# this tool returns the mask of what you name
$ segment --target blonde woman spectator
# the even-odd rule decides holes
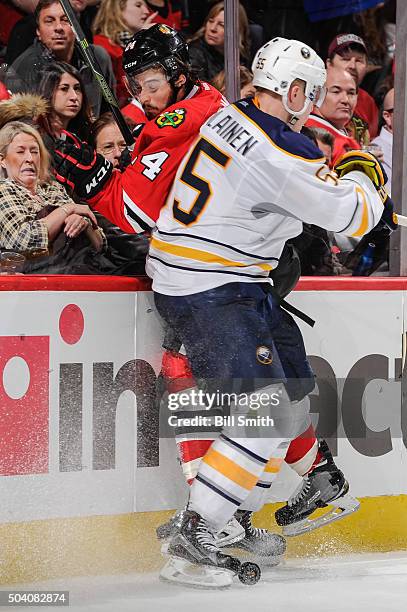
[[[216,75],[224,69],[225,62],[224,55],[224,2],[218,2],[211,7],[203,25],[189,41],[189,50],[192,66],[199,71],[199,78],[205,81],[212,81]],[[240,64],[244,65],[248,65],[250,60],[250,43],[249,26],[247,16],[243,6],[239,4],[239,40]]]
[[[252,82],[253,78],[253,75],[249,69],[244,66],[239,66],[240,76],[240,98],[242,99],[248,97],[254,97],[256,92],[255,88]],[[225,95],[226,86],[225,79],[225,71],[223,70],[212,80],[212,85],[218,89],[221,93]]]
[[[51,247],[54,251],[52,256],[47,257],[46,263],[52,264],[54,273],[56,265],[59,273],[68,273],[69,261],[61,260],[68,251],[64,248],[68,239],[83,238],[83,243],[88,249],[100,251],[106,246],[103,232],[98,228],[95,216],[88,206],[74,203],[59,185],[50,182],[48,171],[49,167],[49,156],[41,137],[36,129],[22,122],[16,121],[6,124],[0,131],[0,169],[1,173],[0,190],[0,248],[21,252],[29,255],[34,252],[40,252],[49,255]],[[56,243],[61,236],[64,247],[56,254]]]
[[[153,24],[157,13],[151,14],[144,0],[102,0],[100,7],[93,24],[94,39],[94,43],[104,48],[110,56],[117,84],[117,95],[120,105],[124,105],[128,101],[129,95],[123,81],[124,72],[122,66],[122,60],[123,50],[134,34],[141,30],[149,27]]]

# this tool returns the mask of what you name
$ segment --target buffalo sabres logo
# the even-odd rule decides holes
[[[186,114],[186,109],[176,109],[173,111],[165,112],[158,116],[156,120],[156,124],[157,124],[159,128],[167,127],[171,127],[176,128],[184,122]]]
[[[271,364],[273,360],[273,356],[271,350],[266,346],[258,346],[256,350],[256,357],[258,362],[263,365],[267,365]]]

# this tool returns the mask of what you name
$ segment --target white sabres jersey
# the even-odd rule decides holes
[[[363,172],[350,172],[341,181],[329,170],[321,153],[306,136],[294,132],[282,121],[261,111],[253,100],[243,100],[222,109],[202,126],[199,136],[181,163],[172,188],[152,236],[146,271],[153,280],[153,290],[168,295],[188,295],[233,282],[269,282],[269,274],[278,264],[285,242],[302,232],[302,222],[317,225],[331,231],[352,236],[362,236],[378,224],[384,205],[371,182]]]

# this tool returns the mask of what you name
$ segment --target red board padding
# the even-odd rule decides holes
[[[147,291],[151,289],[151,280],[147,277],[92,276],[78,275],[18,275],[0,276],[0,291],[84,291],[117,292]]]
[[[407,290],[407,277],[396,277],[392,278],[386,277],[316,277],[301,277],[295,289],[297,291],[386,291]]]
[[[64,275],[16,275],[0,276],[0,291],[86,291],[117,292],[146,291],[151,290],[151,280],[147,277],[132,277]],[[407,290],[407,277],[390,278],[384,277],[302,277],[295,288],[296,291],[384,291]]]

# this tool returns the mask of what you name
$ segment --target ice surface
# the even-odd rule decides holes
[[[236,612],[404,612],[407,607],[407,552],[328,557],[317,559],[288,559],[281,567],[264,570],[262,580],[253,588],[236,583],[226,591],[213,591],[190,589],[159,582],[157,574],[135,574],[95,577],[81,577],[55,580],[33,584],[1,585],[0,589],[26,590],[30,589],[70,590],[70,612],[223,612]],[[53,607],[45,609],[58,610],[65,609]]]

